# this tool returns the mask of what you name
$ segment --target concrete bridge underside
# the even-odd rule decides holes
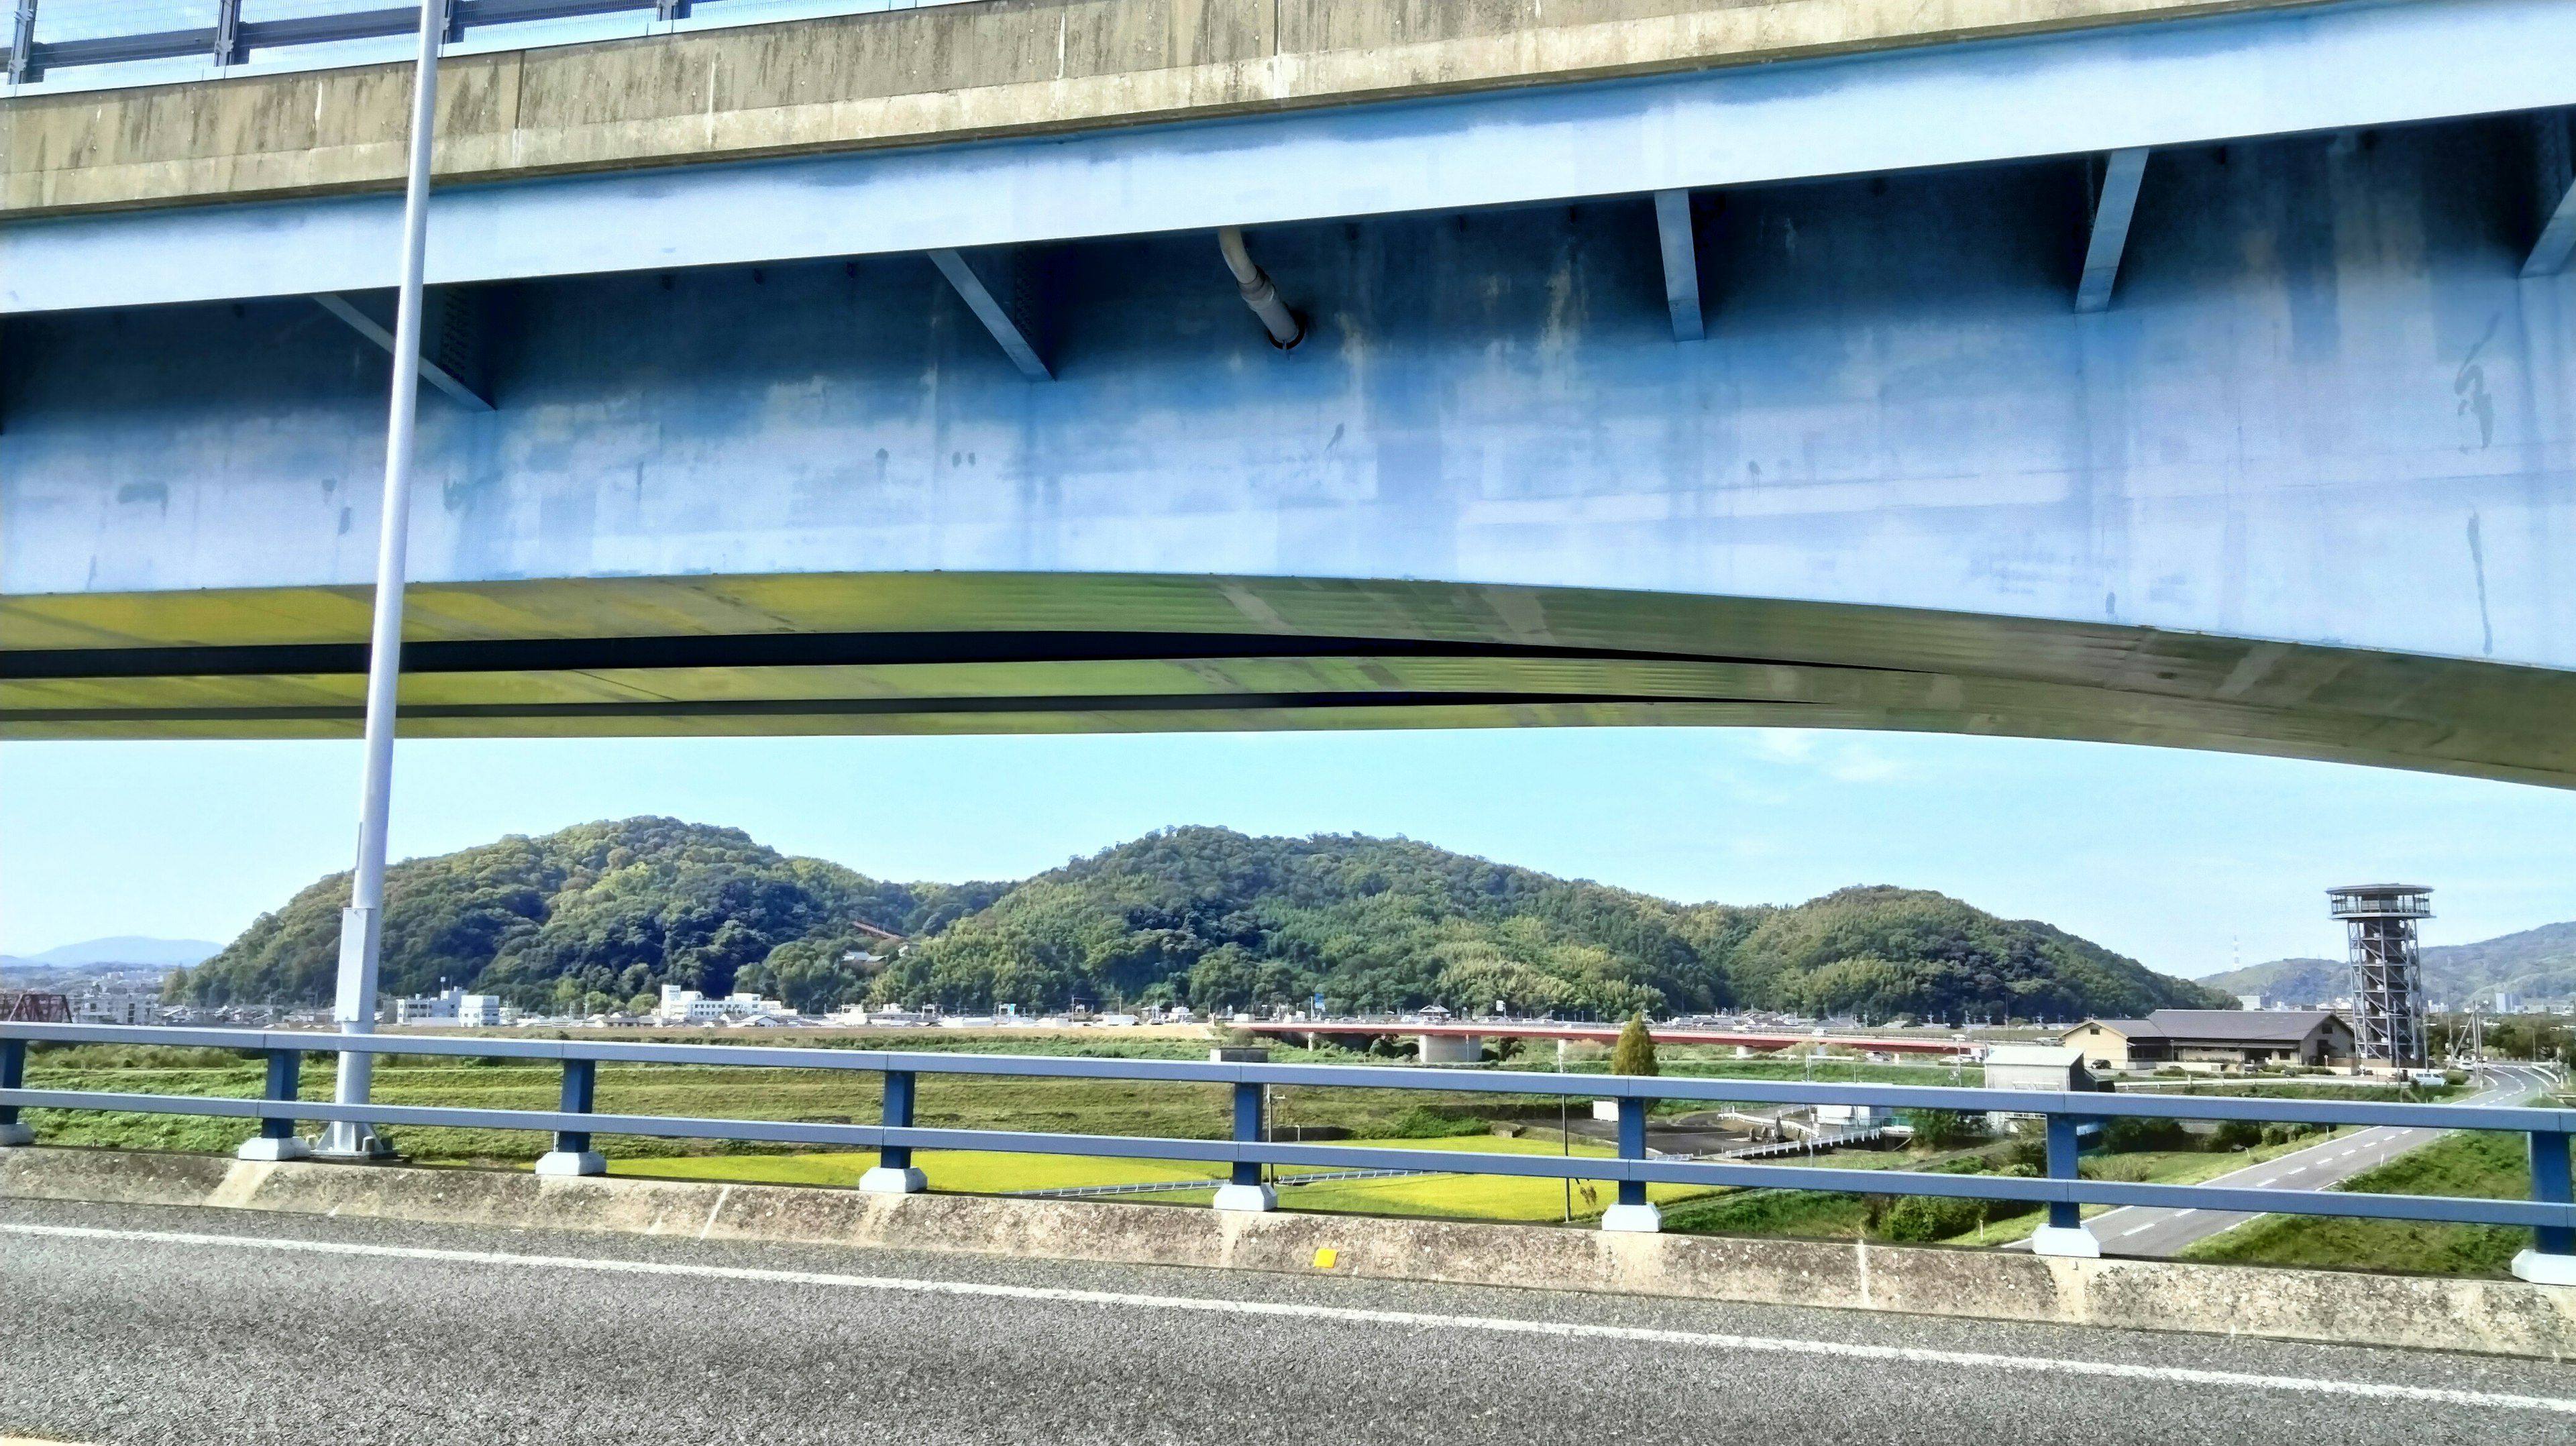
[[[2105,312],[2076,312],[2106,171],[2100,154],[2049,152],[1679,187],[1686,224],[1636,192],[1511,198],[1500,171],[1478,205],[1393,196],[1362,209],[1328,166],[1262,181],[1274,197],[1312,183],[1307,215],[1253,214],[1252,247],[1312,329],[1293,353],[1271,348],[1178,189],[1135,200],[1156,222],[1122,234],[1020,194],[967,254],[1049,375],[1033,381],[931,261],[875,231],[831,255],[799,230],[833,195],[822,171],[705,168],[523,230],[493,220],[574,183],[536,179],[460,193],[445,265],[455,370],[483,405],[425,399],[405,731],[433,735],[1742,723],[1945,730],[2220,748],[2576,784],[2576,587],[2558,578],[2576,535],[2576,282],[2524,271],[2547,222],[2548,115],[2458,115],[2151,147]],[[311,201],[278,208],[169,204],[0,227],[0,736],[343,736],[357,731],[386,360],[346,319],[374,223]],[[641,206],[682,196],[734,221],[659,265],[624,251]],[[1515,99],[1569,125],[1690,79],[1558,87]],[[1431,145],[1489,134],[1441,103],[1389,123]],[[997,151],[890,152],[902,165],[990,175]],[[1187,150],[1188,127],[1119,142]],[[1685,289],[1706,339],[1677,340]]]

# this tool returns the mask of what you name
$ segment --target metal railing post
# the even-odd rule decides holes
[[[0,1040],[0,1089],[23,1089],[26,1048],[24,1040]],[[0,1105],[0,1148],[33,1144],[32,1128],[20,1120],[18,1107],[11,1105]]]
[[[2565,1132],[2535,1131],[2528,1134],[2532,1200],[2561,1205],[2576,1204],[2576,1171],[2571,1171],[2571,1135]],[[2536,1226],[2533,1247],[2520,1252],[2511,1264],[2512,1273],[2519,1278],[2544,1284],[2576,1286],[2576,1228],[2565,1226]]]
[[[17,0],[12,17],[9,57],[6,78],[10,86],[41,78],[42,72],[33,59],[34,37],[37,15],[37,0]]]
[[[894,1194],[920,1193],[927,1189],[925,1173],[912,1164],[912,1148],[907,1145],[885,1143],[880,1146],[880,1163],[863,1174],[859,1189],[869,1193]],[[909,1071],[887,1071],[884,1077],[881,1123],[888,1130],[911,1128],[914,1117],[916,1075]]]
[[[552,1150],[540,1158],[535,1167],[536,1174],[555,1176],[584,1176],[606,1174],[605,1156],[592,1148],[592,1135],[588,1130],[574,1131],[557,1130]],[[563,1065],[559,1111],[568,1114],[590,1114],[594,1111],[596,1062],[588,1059],[565,1059]]]
[[[1604,1213],[1601,1224],[1602,1230],[1633,1233],[1660,1233],[1661,1224],[1660,1209],[1648,1201],[1646,1181],[1623,1176],[1617,1182],[1617,1203]],[[1618,1155],[1623,1162],[1641,1162],[1647,1158],[1647,1117],[1651,1101],[1641,1097],[1622,1097],[1617,1101]]]
[[[242,0],[217,0],[217,6],[214,41],[212,49],[212,64],[220,69],[243,64],[247,58],[246,48],[241,44],[239,28]]]
[[[310,1146],[297,1136],[293,1117],[267,1117],[262,1119],[258,1135],[242,1143],[235,1152],[238,1159],[278,1161],[303,1158],[310,1154]],[[287,1049],[267,1050],[262,1099],[270,1101],[292,1101],[298,1098],[303,1051]]]
[[[1218,1188],[1212,1204],[1218,1210],[1258,1213],[1276,1209],[1276,1189],[1263,1182],[1260,1162],[1238,1158],[1231,1165],[1229,1181]],[[1262,1142],[1264,1119],[1264,1090],[1261,1084],[1239,1082],[1232,1087],[1233,1119],[1232,1139],[1239,1144]]]
[[[2099,1246],[2082,1223],[2080,1203],[2069,1200],[2052,1200],[2047,1206],[2047,1223],[2034,1232],[2031,1249],[2039,1255],[2091,1258],[2100,1256]],[[2044,1117],[2048,1178],[2070,1181],[2079,1179],[2080,1120],[2069,1114],[2052,1113]]]

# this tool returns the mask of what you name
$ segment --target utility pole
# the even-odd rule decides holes
[[[350,906],[343,910],[335,1014],[343,1034],[369,1035],[374,1029],[383,918],[383,890],[404,605],[407,535],[423,326],[424,256],[436,103],[438,50],[447,19],[444,0],[421,3],[402,236],[384,484],[364,726],[365,747],[357,853]],[[371,1124],[342,1121],[329,1124],[316,1154],[344,1159],[384,1158],[392,1150]],[[343,1051],[339,1056],[334,1101],[345,1106],[369,1102],[373,1056]]]

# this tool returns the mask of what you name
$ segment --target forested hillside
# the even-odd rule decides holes
[[[722,993],[736,987],[785,988],[828,1003],[848,991],[841,955],[868,949],[856,922],[907,935],[931,930],[989,903],[1007,884],[893,886],[828,862],[780,855],[739,831],[652,817],[583,825],[538,838],[515,836],[455,854],[404,861],[389,868],[381,988],[397,996],[433,991],[442,980],[536,1008],[619,1008],[669,982]],[[250,1000],[317,1002],[328,998],[336,979],[340,911],[349,899],[350,875],[327,876],[256,922],[217,956],[176,979],[181,998],[204,1003]]]
[[[605,1008],[672,982],[714,991],[757,987],[810,1010],[851,1002],[933,1004],[952,1009],[1185,1002],[1205,1010],[1301,1004],[1320,991],[1337,1011],[1444,1005],[1598,1017],[1745,1007],[1892,1017],[2077,1017],[2226,1001],[2044,924],[2001,920],[1941,895],[1883,887],[1847,889],[1795,907],[1690,905],[1463,856],[1407,840],[1358,837],[1256,838],[1213,827],[1164,830],[1015,884],[891,884],[758,846],[740,831],[637,818],[402,863],[389,874],[385,989],[408,994],[447,980],[538,1008]],[[188,998],[322,1000],[332,986],[346,875],[319,881],[184,979]],[[894,952],[852,927],[858,922],[908,936]]]

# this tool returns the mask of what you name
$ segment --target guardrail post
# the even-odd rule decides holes
[[[268,1117],[262,1119],[259,1134],[237,1147],[236,1157],[243,1160],[278,1161],[306,1158],[311,1152],[309,1144],[296,1135],[293,1117]],[[267,1051],[263,1099],[270,1101],[294,1101],[299,1095],[302,1050],[274,1049]]]
[[[25,1040],[0,1040],[0,1088],[17,1089],[24,1087]],[[20,1121],[18,1107],[10,1105],[0,1105],[0,1147],[26,1146],[33,1143],[32,1127]]]
[[[1661,1223],[1660,1209],[1648,1201],[1646,1181],[1622,1177],[1617,1183],[1617,1203],[1604,1212],[1600,1227],[1606,1231],[1633,1233],[1660,1233]],[[1618,1120],[1618,1154],[1623,1162],[1642,1162],[1646,1157],[1646,1123],[1650,1101],[1641,1097],[1622,1097],[1617,1100]]]
[[[606,1174],[605,1156],[592,1148],[592,1134],[587,1131],[557,1131],[553,1148],[536,1162],[535,1173],[546,1176],[586,1176]],[[565,1059],[563,1067],[560,1110],[564,1113],[587,1114],[594,1112],[596,1061],[581,1059]]]
[[[926,1191],[925,1173],[912,1165],[912,1149],[908,1145],[882,1144],[880,1150],[880,1164],[864,1173],[859,1188],[868,1193],[906,1194]],[[882,1123],[886,1129],[905,1129],[913,1125],[916,1074],[909,1071],[889,1071],[884,1075]]]
[[[2051,1201],[2048,1205],[2048,1221],[2032,1235],[2032,1251],[2039,1255],[2098,1259],[2101,1248],[2082,1223],[2079,1203],[2072,1201]],[[2045,1117],[2048,1177],[2055,1181],[2079,1179],[2079,1120],[2070,1115],[2052,1113]]]
[[[2529,1134],[2531,1196],[2535,1201],[2565,1205],[2576,1204],[2576,1172],[2571,1172],[2570,1133],[2535,1131]],[[2511,1263],[2512,1274],[2524,1280],[2553,1285],[2576,1286],[2576,1229],[2563,1226],[2536,1227],[2533,1247],[2520,1252]]]
[[[1239,1159],[1232,1164],[1230,1180],[1216,1191],[1212,1206],[1219,1210],[1259,1213],[1276,1209],[1276,1189],[1262,1181],[1261,1165],[1256,1161]],[[1260,1143],[1264,1133],[1263,1087],[1256,1083],[1238,1083],[1233,1086],[1233,1139],[1238,1143]]]

